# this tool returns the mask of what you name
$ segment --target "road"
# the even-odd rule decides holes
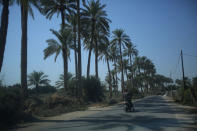
[[[151,96],[135,102],[135,106],[136,110],[135,112],[127,113],[123,110],[123,105],[118,105],[114,106],[107,110],[98,110],[97,113],[82,117],[69,120],[48,120],[44,121],[46,122],[56,123],[48,126],[42,127],[37,131],[44,131],[42,130],[51,131],[191,131],[197,131],[193,122],[195,115],[189,114],[184,109],[180,107],[176,104],[171,101],[167,101],[163,96]]]

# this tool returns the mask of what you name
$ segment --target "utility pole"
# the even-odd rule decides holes
[[[182,77],[183,81],[183,93],[182,100],[181,101],[185,100],[184,99],[185,85],[185,78],[184,71],[183,58],[183,54],[181,49],[181,55],[182,69],[182,75],[183,79]]]

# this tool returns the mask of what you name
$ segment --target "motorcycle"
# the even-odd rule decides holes
[[[125,101],[125,107],[124,107],[126,112],[134,112],[135,111],[134,104],[131,102]]]

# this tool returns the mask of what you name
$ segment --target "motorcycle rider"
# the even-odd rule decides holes
[[[125,102],[129,104],[130,108],[133,107],[132,98],[132,93],[126,89],[125,88],[125,93],[124,94],[125,98]]]

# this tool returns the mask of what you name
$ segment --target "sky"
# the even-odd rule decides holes
[[[118,28],[124,29],[127,35],[129,35],[132,41],[139,51],[139,56],[146,56],[153,61],[156,67],[157,73],[170,77],[170,71],[172,79],[181,79],[181,71],[180,52],[182,48],[184,54],[189,54],[190,55],[197,56],[197,1],[195,0],[100,0],[101,4],[106,4],[106,9],[108,16],[112,22],[110,25],[110,32]],[[46,19],[46,17],[42,15],[35,9],[34,10],[35,19],[33,20],[30,16],[28,19],[28,74],[35,70],[36,71],[42,71],[49,76],[52,86],[59,79],[59,75],[63,73],[63,64],[61,54],[58,58],[56,62],[54,62],[54,55],[45,60],[43,58],[43,51],[47,46],[46,40],[52,38],[56,39],[49,30],[52,29],[59,30],[61,21],[62,20],[55,15],[51,20]],[[6,46],[2,71],[0,74],[0,78],[3,79],[4,84],[9,85],[17,83],[20,83],[20,72],[21,38],[21,22],[20,9],[16,4],[10,7],[9,23]],[[193,57],[186,55],[184,57],[185,75],[191,78],[197,75],[197,57]],[[102,81],[104,81],[107,71],[107,64],[100,60],[99,65],[99,76]],[[82,48],[82,74],[86,75],[88,52]],[[75,71],[73,50],[72,50],[68,67],[69,72],[74,73]],[[92,54],[90,74],[94,75],[95,69],[94,56]],[[2,11],[2,6],[0,6],[0,15]]]

